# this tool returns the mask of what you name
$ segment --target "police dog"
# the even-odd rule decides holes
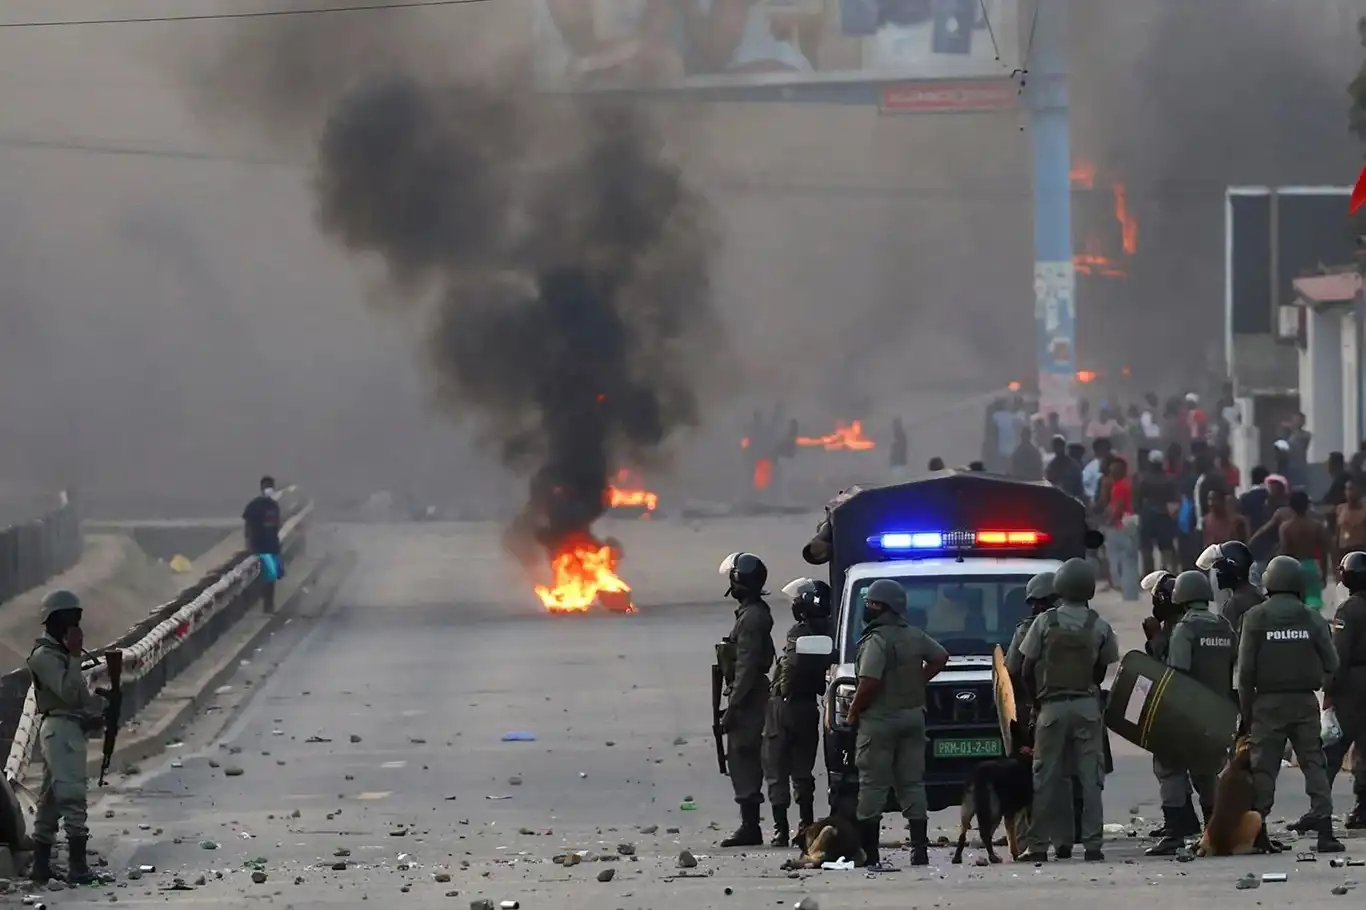
[[[832,815],[805,826],[799,831],[796,840],[801,850],[800,858],[784,863],[783,869],[818,869],[825,861],[835,861],[841,858],[853,861],[856,866],[865,866],[866,860],[855,825],[847,818],[837,815]]]
[[[1258,842],[1263,823],[1260,814],[1253,810],[1253,786],[1251,764],[1251,744],[1249,736],[1241,736],[1237,740],[1226,766],[1218,777],[1212,816],[1207,822],[1196,852],[1199,856],[1231,856],[1275,852],[1276,846]]]
[[[998,825],[1004,824],[1007,846],[1013,860],[1018,858],[1028,837],[1033,797],[1032,747],[1025,744],[1023,732],[1018,721],[1011,721],[1012,754],[1005,758],[984,762],[976,766],[963,798],[959,838],[951,863],[960,864],[974,820],[991,864],[1002,862],[994,848],[993,839]]]

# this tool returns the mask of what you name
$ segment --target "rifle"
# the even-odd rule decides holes
[[[719,770],[722,775],[727,775],[727,755],[725,743],[725,734],[721,721],[723,710],[721,706],[721,701],[723,686],[723,675],[721,665],[719,663],[711,665],[711,696],[713,720],[712,731],[714,736]]]
[[[104,716],[104,732],[102,758],[98,786],[105,786],[105,776],[111,764],[121,718],[122,696],[121,680],[123,667],[123,652],[120,648],[105,652],[105,662],[110,684],[108,689],[96,690],[99,694],[107,700]]]

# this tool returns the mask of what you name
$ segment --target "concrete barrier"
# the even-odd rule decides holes
[[[134,718],[172,680],[218,640],[259,600],[263,589],[258,558],[241,550],[166,602],[143,609],[141,617],[101,651],[120,649],[124,663],[122,723]],[[27,668],[19,668],[0,677],[0,755],[6,756],[5,777],[17,790],[34,755],[38,722]],[[287,517],[281,535],[286,564],[304,554],[312,503],[299,502],[287,505]],[[103,653],[86,660],[82,668],[92,686],[108,685]]]

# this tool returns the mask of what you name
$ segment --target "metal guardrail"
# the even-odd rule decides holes
[[[41,515],[0,529],[0,604],[44,583],[55,576],[71,568],[82,556],[83,538],[78,510],[72,497],[64,490],[59,493],[57,505]]]
[[[103,651],[123,651],[122,701],[121,724],[133,719],[172,680],[217,641],[262,594],[259,558],[243,550],[181,592],[177,598],[152,610],[148,617],[81,665],[89,684],[108,684]],[[4,774],[12,784],[21,784],[35,750],[39,723],[28,668],[21,668],[0,677],[0,754],[7,755]],[[303,553],[313,504],[287,496],[282,502],[287,519],[281,529],[282,551],[286,563]]]

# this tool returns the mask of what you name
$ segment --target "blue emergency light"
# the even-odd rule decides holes
[[[944,531],[888,532],[868,538],[867,542],[870,546],[885,552],[952,551],[970,549],[1025,548],[1037,547],[1047,542],[1049,536],[1036,530],[983,530],[979,531]]]

